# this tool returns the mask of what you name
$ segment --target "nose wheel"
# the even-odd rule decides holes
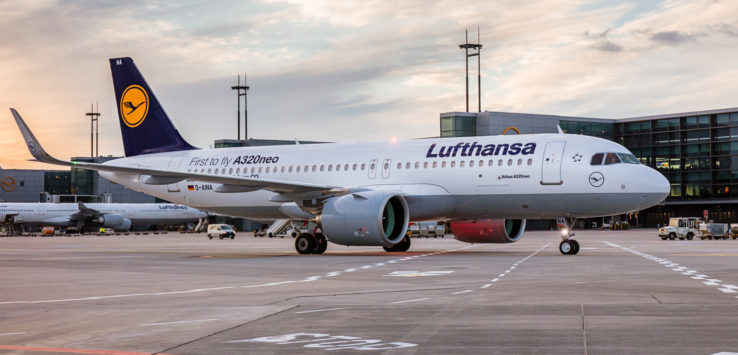
[[[572,239],[567,239],[565,240],[564,240],[560,243],[559,248],[560,252],[565,255],[576,255],[580,249],[579,244],[576,240]]]
[[[572,230],[576,221],[576,218],[557,218],[557,224],[560,229],[562,239],[563,239],[559,246],[559,251],[564,255],[575,255],[579,252],[580,248],[579,243],[575,240],[571,238],[575,236],[575,234]]]

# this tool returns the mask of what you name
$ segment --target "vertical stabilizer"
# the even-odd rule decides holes
[[[121,130],[126,156],[183,150],[196,149],[184,140],[174,126],[131,58],[110,58],[110,63],[117,104]]]

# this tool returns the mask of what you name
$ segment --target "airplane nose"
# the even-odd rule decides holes
[[[665,200],[670,193],[671,189],[670,183],[663,174],[654,169],[643,166],[648,170],[644,177],[647,182],[647,188],[644,195],[644,208],[646,208],[660,203]]]

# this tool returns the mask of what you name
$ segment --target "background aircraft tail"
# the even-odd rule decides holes
[[[126,156],[172,151],[196,149],[184,140],[174,126],[131,58],[110,58],[110,63],[118,109],[121,130]]]

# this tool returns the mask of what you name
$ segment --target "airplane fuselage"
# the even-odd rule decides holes
[[[108,161],[108,165],[148,168],[165,167],[172,171],[307,183],[325,184],[330,186],[400,191],[406,195],[411,220],[489,218],[516,218],[539,219],[571,216],[588,217],[618,214],[646,208],[665,198],[665,178],[655,170],[637,163],[591,164],[593,155],[599,153],[619,153],[633,156],[621,145],[600,138],[565,134],[528,135],[422,139],[394,142],[364,143],[342,143],[190,150],[141,155]],[[277,193],[265,190],[249,192],[217,192],[219,184],[185,180],[166,185],[145,184],[146,175],[100,171],[101,175],[119,184],[160,198],[216,213],[255,219],[290,218],[280,210],[284,203],[273,201]]]
[[[194,222],[207,215],[203,212],[183,205],[146,203],[87,203],[86,207],[99,211],[101,215],[108,214],[116,214],[129,219],[133,225],[169,224],[177,224]],[[74,203],[0,203],[0,217],[4,220],[6,215],[14,216],[15,220],[25,224],[63,227],[76,225],[75,214],[80,213],[78,204]]]

